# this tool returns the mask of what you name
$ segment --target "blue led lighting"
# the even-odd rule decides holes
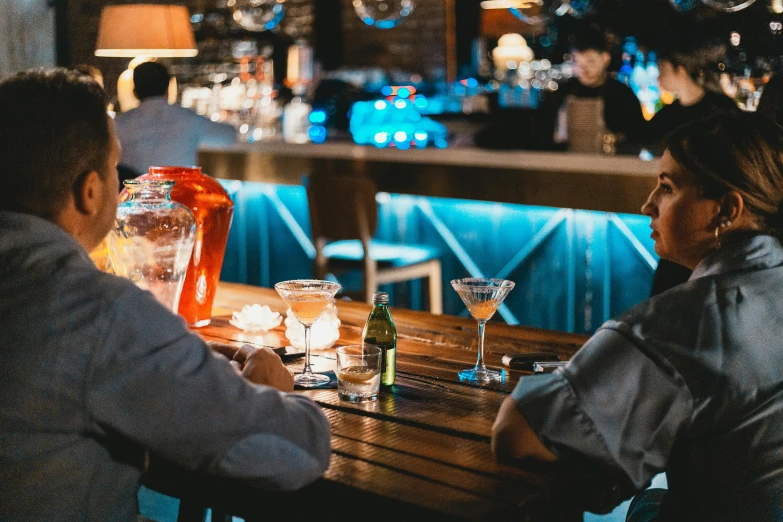
[[[427,107],[428,103],[428,101],[425,96],[421,95],[417,95],[414,100],[414,105],[418,108],[423,109]]]
[[[195,15],[191,16],[191,23],[198,23],[202,22],[204,17],[203,14],[193,14]]]
[[[326,122],[326,113],[322,110],[318,109],[312,111],[309,116],[309,122],[316,124],[321,124]]]
[[[411,94],[411,93],[410,89],[403,87],[404,88],[400,88],[397,92],[397,95],[401,98],[408,98]]]
[[[410,100],[396,99],[392,104],[382,100],[355,103],[352,108],[349,129],[355,142],[362,145],[373,145],[380,148],[392,146],[403,150],[413,145],[419,148],[424,148],[429,143],[438,140],[441,148],[447,146],[447,132],[445,126],[430,119],[422,117],[417,107],[427,102],[423,98],[417,105],[418,97],[412,104]]]
[[[326,128],[322,126],[318,125],[314,125],[309,127],[308,132],[310,139],[313,143],[323,143],[326,139],[327,135]]]
[[[393,91],[392,87],[388,86],[384,86],[381,91],[382,95],[387,96],[391,96],[393,93]]]
[[[501,277],[515,281],[519,290],[511,293],[498,313],[506,322],[564,331],[590,333],[611,317],[618,315],[647,298],[657,257],[649,233],[649,218],[642,216],[457,199],[379,193],[376,197],[378,204],[378,227],[373,239],[381,244],[414,244],[437,250],[442,263],[444,280],[465,276]],[[265,286],[293,277],[311,277],[315,249],[308,235],[310,229],[306,187],[221,180],[222,184],[235,200],[243,203],[236,208],[221,275],[221,280]],[[467,316],[464,305],[456,293],[443,287],[444,313]],[[395,305],[419,309],[424,303],[413,303],[420,291],[398,292]],[[358,278],[349,283],[346,287],[359,288],[362,282]],[[405,255],[403,250],[389,249],[390,255]]]
[[[466,86],[470,88],[474,88],[478,87],[478,83],[477,79],[473,78],[468,78],[466,81]]]

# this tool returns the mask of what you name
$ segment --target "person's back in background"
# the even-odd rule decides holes
[[[138,107],[116,117],[116,131],[123,149],[122,163],[129,166],[140,174],[146,173],[150,166],[197,166],[197,151],[201,145],[225,146],[236,142],[236,130],[228,124],[214,122],[209,119],[177,105],[169,105],[166,96],[171,75],[164,66],[156,62],[144,62],[134,69],[134,91],[141,103]]]

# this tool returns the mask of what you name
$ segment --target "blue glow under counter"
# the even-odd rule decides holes
[[[628,309],[648,296],[657,261],[649,234],[649,218],[639,215],[423,196],[378,193],[379,225],[375,237],[382,241],[423,244],[438,250],[443,269],[444,313],[466,316],[465,307],[448,282],[452,279],[463,277],[499,277],[515,280],[516,286],[497,313],[505,322],[570,332],[592,332],[607,319]],[[222,280],[269,287],[280,280],[311,277],[315,249],[311,240],[308,206],[304,187],[234,180],[221,180],[235,202],[235,212],[222,273]],[[421,309],[422,282],[388,285],[393,306]],[[358,286],[360,279],[358,274],[340,280],[346,286]]]

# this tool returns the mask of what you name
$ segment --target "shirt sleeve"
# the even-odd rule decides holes
[[[574,453],[594,459],[622,471],[639,490],[666,467],[675,439],[691,418],[693,410],[693,398],[683,379],[665,360],[653,361],[625,336],[612,329],[600,329],[564,368],[552,373],[521,378],[512,395],[520,411],[545,445],[561,458]]]
[[[317,405],[304,396],[279,392],[271,387],[252,384],[237,374],[226,359],[213,353],[199,337],[187,331],[183,321],[159,304],[151,294],[134,288],[124,293],[114,304],[105,342],[93,359],[86,389],[87,404],[92,427],[101,434],[121,435],[184,467],[237,478],[250,478],[271,489],[296,489],[318,478],[328,467],[331,450],[329,423]]]

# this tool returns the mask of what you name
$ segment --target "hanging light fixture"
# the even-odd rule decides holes
[[[700,0],[669,0],[670,4],[676,11],[683,12],[687,12],[693,10],[700,2]]]
[[[366,25],[375,27],[381,29],[389,29],[397,26],[414,11],[415,4],[415,0],[353,0],[353,4],[355,12]]]
[[[538,6],[543,5],[543,0],[485,0],[480,3],[481,8],[486,9],[523,9],[538,5]]]
[[[248,31],[257,32],[272,30],[277,27],[284,16],[284,0],[228,0],[226,4],[232,11],[232,17],[237,24]]]
[[[714,9],[724,12],[732,13],[740,11],[748,7],[753,4],[756,0],[702,0],[702,3]]]
[[[593,0],[525,0],[518,2],[514,2],[514,0],[507,0],[508,3],[514,3],[525,4],[520,6],[510,6],[509,9],[514,16],[525,23],[536,25],[543,25],[548,23],[555,17],[569,15],[575,18],[582,18],[590,14],[593,9]],[[486,3],[490,3],[500,5],[504,0],[489,1],[491,2],[482,2],[482,6]]]

